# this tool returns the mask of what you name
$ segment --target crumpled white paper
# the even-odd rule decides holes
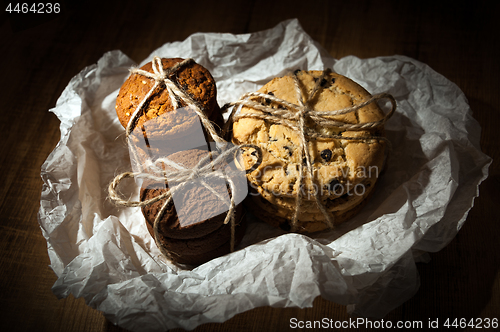
[[[351,56],[335,61],[303,31],[297,20],[288,20],[269,30],[245,35],[198,33],[181,42],[164,44],[142,63],[150,61],[152,56],[193,58],[211,71],[218,85],[219,104],[238,99],[245,92],[254,91],[274,77],[295,69],[323,69],[327,67],[356,81],[372,93],[389,92],[397,99],[399,109],[386,126],[387,137],[392,141],[393,149],[372,198],[359,215],[332,231],[309,236],[284,233],[259,222],[251,223],[239,251],[211,261],[192,270],[182,270],[165,261],[148,233],[139,208],[116,208],[107,199],[107,186],[115,175],[131,168],[122,128],[114,111],[116,95],[134,62],[118,50],[107,53],[96,64],[86,68],[71,80],[52,111],[61,121],[61,140],[42,166],[41,175],[44,182],[39,213],[39,222],[47,244],[52,268],[58,277],[52,291],[60,298],[68,296],[84,297],[88,305],[103,312],[109,320],[131,331],[161,331],[177,327],[190,329],[207,322],[223,322],[239,313],[260,306],[287,307],[310,307],[317,296],[348,306],[349,311],[362,316],[381,317],[414,295],[419,285],[415,263],[427,252],[436,252],[448,244],[462,226],[478,192],[478,186],[487,177],[490,160],[479,148],[480,127],[473,118],[465,96],[457,86],[424,64],[404,56],[361,59]]]

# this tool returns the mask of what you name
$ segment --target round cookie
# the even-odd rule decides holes
[[[320,202],[326,207],[328,211],[340,211],[349,209],[361,202],[374,187],[374,183],[368,180],[366,180],[353,186],[337,187],[336,188],[338,195],[320,195],[319,198]],[[279,208],[289,211],[295,210],[296,198],[282,195],[281,196],[275,195],[271,192],[267,191],[261,187],[255,187],[250,190],[257,192],[272,204]],[[300,213],[321,214],[315,199],[312,195],[302,195]]]
[[[322,216],[315,201],[316,194],[330,212],[336,216],[336,223],[343,219],[337,215],[351,211],[364,200],[368,193],[364,193],[348,200],[342,198],[347,192],[347,188],[367,187],[371,191],[381,171],[384,163],[386,142],[376,137],[383,136],[383,129],[353,130],[342,126],[334,127],[321,126],[307,119],[305,132],[313,171],[313,181],[306,176],[305,161],[301,154],[299,134],[287,126],[263,119],[242,117],[236,120],[233,125],[233,143],[238,144],[252,143],[261,147],[263,154],[262,162],[258,168],[247,176],[251,187],[258,191],[262,197],[268,201],[273,208],[277,208],[282,212],[287,211],[295,211],[299,186],[300,166],[303,170],[302,192],[299,219],[299,223],[304,231],[312,231],[311,227],[304,227],[304,214]],[[308,105],[312,109],[325,112],[345,109],[368,100],[372,97],[365,89],[346,77],[330,72],[325,75],[320,88]],[[298,97],[292,76],[284,76],[271,81],[257,91],[299,105]],[[329,116],[330,119],[348,124],[355,124],[380,121],[385,116],[376,103],[372,103],[354,112]],[[322,71],[297,71],[297,76],[303,96],[309,96],[315,85],[321,77]],[[331,138],[316,138],[307,135],[317,133],[327,136],[339,135],[347,138],[356,137],[364,137],[360,140],[354,140]],[[261,102],[276,109],[285,107],[269,99],[262,98]],[[240,114],[257,113],[264,114],[262,111],[247,107],[243,107]],[[322,227],[312,227],[316,230]]]
[[[336,212],[348,210],[357,205],[367,197],[375,186],[368,185],[358,192],[351,191],[339,197],[334,198],[332,197],[320,197],[320,201],[327,210],[331,212]],[[295,211],[295,205],[291,205],[295,202],[295,198],[288,198],[280,196],[275,196],[264,191],[259,187],[257,191],[262,198],[266,199],[271,204],[281,211],[286,211],[286,213],[290,213],[291,211]],[[307,200],[301,199],[300,214],[303,215],[317,215],[323,217],[323,215],[319,209],[315,200]]]
[[[173,201],[167,207],[160,221],[159,226],[160,232],[166,236],[173,239],[190,239],[202,237],[215,231],[221,227],[225,219],[225,213],[219,214],[213,217],[206,219],[197,219],[194,217],[189,220],[198,221],[187,224],[180,222]],[[146,206],[142,208],[143,214],[148,224],[152,226],[156,217],[163,205],[164,201],[162,200]],[[158,184],[151,184],[141,190],[141,200],[144,201],[158,196],[166,191],[165,187]],[[207,208],[213,208],[208,199]],[[218,203],[216,198],[211,197],[216,204]],[[197,194],[190,190],[187,194]],[[205,206],[199,206],[199,209],[203,209]]]
[[[217,103],[216,98],[216,87],[214,79],[208,70],[195,62],[192,62],[183,66],[169,78],[174,81],[200,105],[209,118]],[[122,86],[119,92],[116,103],[116,112],[121,124],[126,127],[132,115],[140,103],[153,87],[156,82],[152,79],[136,73],[129,76]],[[168,90],[163,87],[159,87],[148,101],[143,113],[135,125],[139,127],[147,121],[157,117],[163,117],[165,121],[158,121],[158,134],[164,134],[168,132],[183,131],[176,126],[183,122],[171,117],[168,117],[168,113],[174,110],[169,94]],[[161,59],[164,70],[168,69],[185,59],[177,58],[166,59]],[[139,68],[148,72],[153,73],[152,63],[150,62]],[[182,102],[179,107],[185,106]],[[152,135],[157,134],[153,130]]]
[[[271,203],[259,195],[249,195],[244,202],[245,207],[251,211],[261,220],[271,225],[287,231],[291,231],[290,219],[291,221],[294,211],[282,209]],[[318,213],[309,213],[301,211],[298,216],[299,226],[296,232],[311,233],[322,231],[328,228],[323,214],[318,211]],[[369,190],[357,204],[341,210],[330,210],[331,215],[334,217],[334,225],[337,225],[350,219],[356,215],[365,205],[367,201],[372,194],[374,190]]]
[[[159,242],[167,248],[170,248],[170,259],[177,263],[195,266],[202,264],[213,259],[230,253],[231,247],[230,238],[223,242],[210,241],[210,234],[200,240],[198,239],[187,240],[182,242],[172,242],[172,240],[167,238],[160,234]],[[246,227],[246,221],[243,217],[236,220],[242,220],[236,225],[235,234],[235,246],[237,246],[241,241],[245,233]],[[190,247],[192,246],[200,248],[196,253],[192,250],[188,253],[182,252],[182,248],[187,246]],[[154,232],[152,227],[147,223],[149,232],[153,236]],[[212,245],[208,246],[206,244],[207,242],[203,243],[203,239]],[[180,248],[175,246],[180,243]]]
[[[216,192],[223,195],[228,201],[224,202],[207,188],[196,181],[193,185],[188,185],[179,191],[177,191],[176,198],[168,205],[161,218],[159,226],[161,232],[167,237],[179,239],[186,239],[204,236],[220,228],[224,221],[226,213],[219,213],[219,211],[228,211],[229,195],[233,194],[227,186],[225,179],[215,178],[215,182],[209,178],[204,178],[204,181],[210,185]],[[187,169],[193,169],[202,159],[206,162],[212,162],[213,154],[205,150],[197,149],[186,150],[169,155],[168,159]],[[153,198],[165,193],[168,189],[168,183],[147,182],[142,185],[140,196],[142,202]],[[148,222],[152,225],[157,215],[164,204],[164,200],[161,200],[142,207],[143,214]],[[184,217],[180,220],[173,202],[182,203],[182,212]],[[239,196],[239,191],[244,184],[235,181],[237,193],[235,198],[237,202],[242,200]],[[176,171],[172,167],[163,165],[166,171]],[[208,215],[213,216],[209,218],[203,218]],[[221,171],[219,167],[215,171]]]
[[[193,136],[200,128],[200,122],[197,115],[192,107],[187,107],[183,101],[177,99],[178,109],[174,108],[168,89],[161,85],[155,89],[150,97],[145,102],[142,114],[136,121],[133,134],[131,138],[135,145],[142,148],[138,148],[141,160],[150,156],[165,156],[180,150],[187,149],[186,140],[197,136]],[[217,101],[216,84],[210,72],[202,66],[193,61],[182,66],[168,78],[183,90],[198,104],[209,120],[213,123],[216,130],[222,127],[224,122]],[[138,106],[145,98],[155,84],[154,80],[138,73],[132,73],[123,84],[118,94],[115,109],[120,123],[126,128]],[[165,59],[161,59],[162,65],[165,70],[185,60],[180,58]],[[146,72],[154,73],[151,61],[140,68]],[[207,135],[203,129],[205,140],[211,140]],[[184,148],[177,148],[180,144]],[[188,148],[200,145],[196,144]]]
[[[231,227],[230,223],[224,225],[221,221],[219,228],[214,231],[203,236],[185,239],[177,239],[169,237],[170,233],[160,232],[163,239],[164,248],[170,253],[174,253],[178,256],[187,255],[195,255],[210,251],[219,247],[230,240],[231,232]],[[235,213],[236,221],[241,223],[242,210],[241,204]],[[151,221],[148,219],[148,228],[152,234],[153,227]]]
[[[233,143],[238,144],[252,143],[263,148],[263,160],[259,167],[247,177],[250,182],[274,194],[296,197],[298,189],[299,166],[304,164],[300,149],[299,134],[288,127],[261,119],[241,118],[233,123]],[[320,185],[324,195],[335,195],[334,191],[329,189],[339,183],[349,183],[353,186],[365,180],[369,174],[378,174],[375,169],[381,170],[384,158],[385,142],[374,139],[359,141],[332,139],[311,139],[308,144],[309,151],[312,161],[316,182]],[[332,111],[342,109],[367,100],[372,96],[368,92],[351,80],[335,73],[329,73],[323,88],[317,93],[310,106],[316,111]],[[274,79],[257,91],[273,95],[278,98],[297,104],[298,102],[293,80],[290,76]],[[351,124],[377,121],[385,117],[375,102],[352,113],[331,116],[331,119]],[[308,130],[328,135],[340,135],[346,137],[369,137],[382,135],[378,130],[349,131],[336,128],[330,128],[309,124]],[[321,75],[321,71],[300,71],[297,76],[307,94],[313,89],[315,82]],[[316,189],[309,179],[304,179],[305,191],[311,195],[315,193]],[[261,113],[263,112],[243,106],[241,113]]]

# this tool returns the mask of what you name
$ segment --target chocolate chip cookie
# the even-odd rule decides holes
[[[293,79],[290,75],[274,79],[261,88],[258,92],[298,105],[309,95],[319,83],[320,88],[306,106],[316,111],[329,112],[325,117],[339,124],[327,126],[311,118],[306,119],[305,134],[313,172],[313,178],[306,177],[304,169],[306,162],[300,146],[301,142],[298,130],[281,123],[260,118],[240,117],[234,123],[232,129],[232,141],[236,144],[253,143],[262,149],[263,159],[259,167],[247,175],[251,188],[268,203],[256,204],[289,220],[297,207],[296,200],[299,190],[302,190],[302,199],[300,208],[299,221],[325,220],[315,201],[316,195],[329,212],[337,217],[335,223],[342,221],[341,213],[351,211],[362,202],[372,190],[383,167],[386,147],[386,140],[378,139],[384,135],[381,127],[360,130],[352,127],[359,124],[377,122],[384,118],[384,114],[375,101],[353,112],[336,112],[367,101],[372,97],[364,88],[348,78],[338,74],[330,72],[323,76],[321,71],[296,71],[301,94],[299,95]],[[262,97],[260,103],[279,110],[288,108],[270,98]],[[249,107],[242,107],[241,114],[265,114],[265,111]],[[326,228],[325,222],[322,226],[309,227],[305,224],[298,228],[303,232],[316,231]],[[303,186],[299,188],[299,180],[301,167],[303,171]]]

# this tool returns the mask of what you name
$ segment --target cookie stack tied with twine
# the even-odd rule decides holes
[[[388,94],[371,95],[354,81],[330,71],[302,71],[298,70],[288,75],[274,79],[257,91],[243,95],[238,101],[224,106],[222,111],[233,108],[223,132],[232,132],[232,141],[236,144],[254,144],[262,149],[262,161],[257,169],[247,174],[250,186],[250,194],[244,203],[263,221],[288,231],[311,233],[331,228],[355,215],[373,192],[376,181],[382,170],[390,143],[384,136],[384,124],[394,113],[396,106],[394,98]],[[385,115],[376,103],[380,99],[390,100],[392,108]],[[247,153],[244,158],[245,164],[253,164],[255,157]],[[242,110],[236,115],[238,109]]]
[[[109,197],[116,205],[126,207],[141,207],[149,231],[163,255],[175,263],[198,265],[216,257],[233,251],[244,233],[244,225],[238,226],[243,219],[241,207],[237,203],[242,184],[239,178],[242,171],[229,165],[241,148],[252,148],[261,161],[261,150],[254,145],[233,146],[218,135],[209,118],[214,110],[219,113],[215,118],[221,117],[219,108],[210,102],[215,94],[215,83],[201,86],[211,74],[191,59],[161,59],[155,56],[153,61],[139,69],[134,68],[120,91],[117,101],[117,114],[123,125],[123,116],[127,117],[126,136],[135,172],[123,172],[115,177],[108,189]],[[204,146],[176,152],[168,144],[175,144],[178,137],[168,137],[174,132],[191,132],[193,124],[192,117],[181,112],[187,109],[195,115],[195,120],[199,119],[206,135],[218,146],[210,151]],[[197,202],[187,203],[187,214],[198,213],[208,204],[223,205],[223,213],[212,215],[204,221],[192,216],[188,223],[181,223],[172,199],[176,194],[184,196],[196,195]],[[143,183],[139,201],[126,200],[118,191],[119,184],[126,178],[133,178]],[[151,136],[162,144],[150,145]],[[138,144],[141,134],[145,145]],[[134,107],[125,108],[132,100]],[[153,126],[148,126],[148,120],[153,120]],[[202,71],[202,79],[196,79]],[[139,84],[150,87],[142,89]],[[212,105],[211,112],[206,109]],[[171,116],[170,112],[180,116]],[[135,130],[140,135],[133,135]]]

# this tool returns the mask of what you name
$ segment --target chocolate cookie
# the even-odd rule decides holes
[[[231,248],[230,243],[230,238],[220,237],[215,241],[212,233],[201,238],[195,239],[191,239],[182,241],[169,239],[160,234],[159,243],[169,250],[169,257],[173,262],[195,266],[202,264],[216,258],[230,253]],[[237,225],[235,231],[235,247],[239,244],[245,233],[246,227],[246,220],[239,212],[238,217],[240,221]],[[148,229],[152,237],[154,233],[152,227],[148,223]],[[227,229],[230,225],[222,226]],[[225,230],[219,233],[225,232]]]
[[[287,231],[291,230],[290,220],[291,220],[295,211],[291,209],[283,208],[267,200],[262,196],[251,190],[251,194],[245,199],[244,204],[247,209],[252,212],[261,220],[269,224]],[[366,192],[362,196],[354,195],[345,195],[340,198],[334,200],[330,200],[325,204],[327,209],[334,216],[334,226],[348,220],[357,214],[366,203],[369,198],[373,193],[373,188],[367,188]],[[298,217],[300,223],[297,232],[302,232],[311,233],[321,231],[326,229],[326,224],[324,215],[320,212],[314,202],[309,202],[308,206],[304,207],[302,205]]]
[[[173,201],[169,204],[159,220],[159,232],[161,236],[161,242],[166,250],[172,253],[171,259],[179,263],[198,262],[217,253],[228,253],[231,236],[231,223],[224,224],[229,206],[229,199],[233,193],[228,187],[224,178],[215,178],[215,182],[209,178],[203,176],[203,181],[218,193],[215,194],[198,181],[192,180],[194,185],[188,184],[176,191]],[[183,168],[192,169],[201,161],[211,163],[213,154],[205,150],[194,149],[173,154],[167,158]],[[169,183],[150,182],[143,185],[140,195],[142,202],[158,196],[169,190]],[[150,233],[154,237],[153,227],[155,219],[165,201],[161,200],[141,208]],[[235,219],[238,223],[242,218],[242,206],[238,203],[235,210]],[[246,184],[235,181],[236,192]],[[164,170],[173,171],[172,167],[165,165]],[[221,196],[226,198],[226,202],[221,200]],[[242,200],[241,196],[236,203]]]

